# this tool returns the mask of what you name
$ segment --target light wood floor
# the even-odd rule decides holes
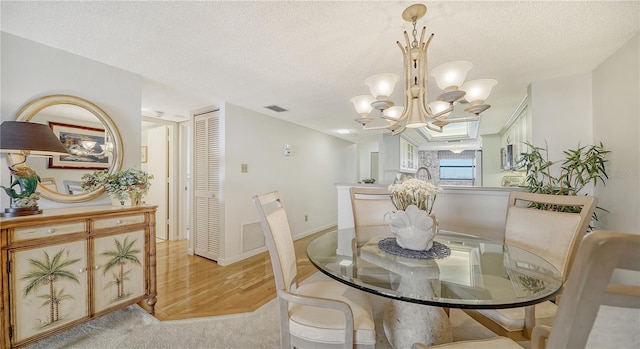
[[[154,314],[161,321],[199,317],[212,316],[254,311],[276,296],[271,264],[268,251],[228,266],[220,266],[214,261],[201,257],[187,254],[188,240],[166,241],[157,243],[157,283],[158,295]],[[299,282],[314,274],[318,270],[307,260],[306,247],[309,241],[322,232],[294,241],[297,259]]]

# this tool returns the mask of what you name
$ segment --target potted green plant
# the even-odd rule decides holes
[[[146,172],[135,168],[124,170],[109,174],[107,170],[96,171],[83,175],[81,179],[81,186],[84,191],[91,190],[104,186],[106,192],[114,201],[124,207],[129,203],[134,206],[139,205],[143,196],[147,193],[150,187],[151,181],[154,177]]]
[[[537,147],[525,141],[530,151],[519,154],[520,158],[517,163],[519,168],[526,171],[525,183],[524,187],[528,192],[558,195],[582,195],[581,191],[591,182],[595,187],[600,181],[604,186],[608,175],[606,171],[606,156],[610,151],[605,150],[603,144],[584,146],[579,145],[577,149],[571,149],[563,151],[565,158],[561,161],[549,161],[548,146],[545,142],[545,148]],[[564,207],[537,207],[541,209],[552,209],[557,211],[572,212],[577,209],[573,207],[568,206]],[[593,220],[598,221],[596,212],[594,212]],[[608,212],[608,211],[600,207],[596,208]]]

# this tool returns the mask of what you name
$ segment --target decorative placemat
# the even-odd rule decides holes
[[[398,245],[395,238],[386,238],[379,241],[378,244],[379,248],[383,251],[391,254],[403,257],[417,259],[441,259],[447,257],[451,254],[450,248],[443,244],[436,241],[434,241],[432,247],[428,250],[412,250],[403,248]]]

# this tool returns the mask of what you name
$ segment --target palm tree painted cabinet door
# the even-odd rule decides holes
[[[146,294],[146,279],[144,275],[146,268],[144,255],[145,247],[145,230],[135,232],[96,238],[93,245],[94,249],[95,272],[94,277],[95,313]]]
[[[18,342],[43,332],[47,332],[74,321],[88,317],[87,259],[86,240],[50,246],[10,251],[10,261],[23,261],[19,263],[12,263],[14,270],[10,275],[14,288],[12,303],[12,317],[14,342]]]

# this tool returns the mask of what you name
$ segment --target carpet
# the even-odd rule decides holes
[[[231,315],[167,321],[160,321],[147,313],[137,305],[133,305],[27,347],[29,349],[42,349],[65,348],[74,349],[135,348],[209,349],[280,348],[279,323],[277,303],[275,298],[254,312]],[[480,325],[461,311],[452,308],[451,315],[454,339],[487,338],[495,335]],[[382,316],[385,304],[389,299],[371,295],[374,316],[376,320],[377,341],[376,348],[383,349],[390,349],[382,327]],[[321,274],[316,274],[309,279],[326,277]]]
[[[81,349],[127,348],[218,349],[279,348],[279,326],[277,301],[274,299],[255,311],[250,313],[169,321],[160,321],[147,313],[137,305],[133,305],[27,347],[29,349],[54,349],[58,348]],[[494,334],[479,324],[459,309],[451,309],[450,316],[452,323],[454,341],[494,337]],[[628,326],[626,334],[624,329],[610,327],[605,331],[593,331],[587,346],[593,348],[607,348],[607,343],[616,343],[617,348],[635,348],[639,341],[638,335],[629,336]],[[382,297],[371,296],[377,335],[376,349],[391,349],[386,339],[382,325],[382,319],[385,304],[391,300]],[[631,327],[638,326],[638,314],[634,312],[624,318]],[[608,318],[619,317],[622,313],[618,310],[611,313]],[[607,334],[606,336],[595,336],[596,341],[592,342],[593,332]],[[520,342],[521,347],[528,348],[530,342]],[[621,343],[620,339],[628,336],[626,343]],[[315,274],[312,279],[325,276],[319,274]]]
[[[276,299],[274,299],[252,313],[169,321],[160,321],[148,314],[137,305],[131,306],[30,346],[27,349],[42,349],[65,348],[73,349],[136,348],[172,348],[213,349],[280,348],[278,311]],[[492,337],[492,333],[480,326],[459,310],[452,309],[451,315],[455,340]],[[388,299],[373,296],[372,304],[376,321],[377,341],[376,348],[385,349],[391,348],[385,337],[381,319],[384,307]]]

